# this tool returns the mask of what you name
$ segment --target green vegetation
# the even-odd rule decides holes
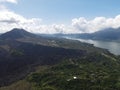
[[[93,53],[90,54],[84,57],[75,59],[67,59],[56,65],[50,66],[45,66],[37,68],[36,72],[33,73],[27,76],[27,77],[22,84],[20,82],[11,86],[12,88],[12,90],[120,90],[120,63],[118,57],[114,56],[112,57],[105,54]],[[6,87],[6,88],[3,89],[3,88],[0,90],[11,90],[10,87]],[[24,85],[21,87],[19,86]],[[17,88],[17,89],[14,88],[18,87]],[[23,89],[18,89],[21,88]]]
[[[78,41],[69,40],[65,39],[53,38],[45,38],[36,36],[25,31],[24,30],[17,32],[19,30],[14,30],[12,31],[2,35],[0,38],[0,73],[0,90],[120,90],[120,56],[116,56],[103,49],[97,48],[90,44],[82,43]],[[16,34],[16,36],[13,35]]]
[[[105,57],[104,55],[98,54],[92,54],[92,55],[85,57],[83,58],[85,59],[70,59],[65,61],[58,65],[56,65],[42,72],[36,73],[31,74],[33,75],[28,76],[27,81],[31,83],[34,83],[34,87],[37,87],[38,89],[39,90],[120,90],[120,70],[119,66],[120,67],[118,63],[120,61],[113,61],[113,59],[111,58]],[[47,89],[48,87],[52,89]]]
[[[16,56],[22,56],[23,54],[21,51],[13,50],[11,51],[11,55]]]

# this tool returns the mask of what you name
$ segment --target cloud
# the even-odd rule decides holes
[[[51,34],[61,33],[65,34],[72,33],[77,33],[80,31],[76,30],[72,30],[74,29],[70,26],[62,24],[56,24],[46,25],[42,24],[38,26],[33,29],[34,30],[36,31],[32,31],[32,30],[30,31],[37,33]],[[31,29],[32,27],[27,28],[30,30]]]
[[[22,28],[27,29],[31,31],[32,30],[32,32],[35,32],[33,30],[35,30],[35,28],[39,26],[42,20],[38,18],[34,18],[28,19],[11,11],[7,10],[2,10],[4,11],[0,11],[0,32],[3,33],[10,30],[10,29],[15,28]]]
[[[86,18],[82,17],[73,19],[70,25],[60,24],[52,24],[48,25],[46,24],[42,24],[42,19],[38,18],[29,18],[31,19],[26,18],[21,15],[17,14],[14,12],[7,10],[2,10],[4,11],[0,11],[0,33],[3,33],[10,30],[14,28],[22,28],[34,33],[42,33],[47,34],[64,33],[90,33],[94,32],[107,28],[119,28],[120,26],[120,15],[117,16],[113,18],[99,17],[97,17],[91,20],[87,20]]]
[[[18,0],[0,0],[0,3],[5,3],[6,2],[11,3],[15,3],[16,4]]]
[[[73,32],[73,28],[70,26],[62,24],[54,24],[48,25],[42,24],[42,19],[38,18],[29,18],[31,19],[26,18],[21,15],[15,13],[15,12],[5,9],[4,9],[0,11],[0,33],[3,33],[10,30],[14,28],[22,28],[34,33],[42,33],[46,34],[45,33],[49,34],[58,33],[71,33]],[[74,32],[78,33],[77,32],[79,31],[74,30]]]
[[[72,20],[72,26],[76,29],[81,31],[82,32],[86,33],[90,33],[105,29],[106,28],[119,28],[120,26],[120,15],[117,16],[113,18],[99,17],[97,17],[92,20],[87,20],[87,19],[83,17],[79,18],[76,18]]]
[[[71,20],[71,24],[67,25],[68,24],[55,24],[57,23],[46,25],[48,24],[42,24],[42,19],[38,18],[27,18],[12,11],[7,8],[3,3],[3,2],[6,3],[4,2],[12,3],[16,3],[19,1],[17,0],[0,0],[0,33],[3,33],[8,31],[14,28],[22,28],[34,33],[42,33],[47,34],[64,33],[90,33],[94,32],[107,28],[119,28],[120,26],[120,15],[115,16],[117,17],[112,18],[100,17],[96,17],[93,19],[89,20],[83,17],[77,18],[75,18]]]
[[[4,5],[0,4],[0,11],[7,10],[7,9]]]

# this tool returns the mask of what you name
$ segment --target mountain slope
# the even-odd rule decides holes
[[[120,28],[115,29],[111,28],[107,28],[109,29],[103,29],[105,30],[98,31],[94,33],[89,34],[89,33],[82,34],[68,35],[67,34],[68,38],[70,35],[70,37],[79,38],[88,39],[101,40],[111,40],[120,41]]]
[[[35,72],[30,74],[23,80],[18,81],[18,82],[11,85],[11,86],[0,88],[0,90],[42,90],[40,89],[45,90],[119,90],[120,88],[120,83],[119,79],[120,75],[119,69],[120,71],[120,62],[118,57],[111,57],[105,54],[96,53],[92,53],[82,58],[66,59],[58,64],[51,66],[44,66],[36,67],[36,71]]]
[[[58,63],[62,61],[67,58],[67,59],[72,58],[79,58],[84,56],[92,52],[98,52],[109,53],[108,51],[103,49],[97,48],[91,45],[84,43],[79,42],[77,41],[73,41],[65,39],[49,38],[43,37],[39,37],[24,30],[18,29],[13,29],[13,30],[1,35],[0,38],[0,73],[1,71],[0,78],[0,86],[8,85],[14,82],[23,78],[28,74],[33,71],[36,66],[43,65],[53,65]]]
[[[106,40],[120,40],[120,28],[116,29],[111,28],[107,29],[100,31],[96,32],[92,34],[94,36],[91,38],[95,39]]]
[[[66,38],[66,37],[70,38],[68,37],[72,38],[76,38],[87,39],[99,40],[103,40],[116,41],[120,41],[120,28],[115,29],[113,28],[106,28],[108,29],[104,29],[93,33],[89,33],[75,34],[57,34],[49,35],[45,34],[47,35],[43,35],[41,36],[53,37]]]
[[[15,39],[29,37],[35,37],[35,35],[31,33],[26,31],[23,29],[14,28],[14,29],[8,32],[6,32],[6,33],[1,35],[0,38],[5,39]]]
[[[48,46],[52,47],[56,47],[70,49],[77,49],[84,50],[88,52],[107,52],[107,51],[103,49],[97,48],[90,44],[82,43],[78,41],[71,40],[65,39],[54,37],[46,37],[40,36],[30,33],[23,29],[14,29],[10,31],[1,35],[0,36],[0,45],[2,45],[2,48],[7,49],[9,48],[7,47],[8,48],[3,47],[3,45],[4,43],[6,47],[7,43],[9,47],[9,44],[11,47],[12,45],[14,49],[14,45],[18,45],[17,44],[17,42],[26,43],[28,43],[38,45]],[[15,44],[14,43],[15,41]]]
[[[75,59],[76,61],[77,59],[81,60],[81,58],[84,58],[92,53],[104,54],[105,56],[112,57],[116,59],[116,56],[113,55],[106,50],[94,47],[94,46],[90,44],[82,43],[78,41],[69,40],[65,39],[45,37],[37,36],[28,32],[27,32],[24,30],[16,29],[14,29],[11,31],[1,35],[0,38],[0,79],[0,86],[5,86],[24,78],[30,73],[36,70],[34,69],[39,66],[46,66],[46,65],[51,67],[52,66],[59,64],[65,60]],[[92,60],[90,59],[94,60],[94,57],[93,57],[89,59]],[[96,55],[95,56],[96,58]],[[95,60],[96,62],[96,59]]]
[[[19,46],[9,47],[12,48],[8,51],[5,51],[5,56],[2,56],[4,54],[2,54],[3,52],[1,51],[0,55],[2,58],[0,57],[1,58],[0,63],[0,73],[1,71],[0,78],[0,85],[7,85],[12,82],[20,79],[24,77],[25,76],[34,69],[34,66],[41,65],[53,65],[61,61],[65,58],[72,58],[84,56],[84,54],[87,52],[80,50],[76,50],[60,48],[50,47],[46,46],[36,45],[24,43],[18,43],[17,41],[17,45]]]

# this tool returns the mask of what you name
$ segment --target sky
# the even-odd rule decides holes
[[[3,33],[12,29],[13,28],[22,28],[34,33],[42,33],[46,34],[63,33],[92,33],[97,31],[102,30],[106,28],[119,28],[120,26],[120,1],[118,0],[0,0],[0,33]]]

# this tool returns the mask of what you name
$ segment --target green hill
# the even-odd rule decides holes
[[[41,66],[36,68],[36,71],[28,75],[25,79],[14,84],[10,86],[2,88],[0,90],[120,90],[120,68],[120,62],[118,57],[114,56],[112,57],[104,54],[94,53],[89,54],[89,55],[82,58],[66,59],[60,63],[52,66]]]
[[[119,56],[116,56],[107,51],[107,50],[95,47],[91,44],[81,43],[82,42],[71,40],[51,37],[43,37],[32,34],[24,30],[19,29],[15,30],[15,29],[11,31],[1,35],[0,38],[0,90],[120,90],[120,60]]]

